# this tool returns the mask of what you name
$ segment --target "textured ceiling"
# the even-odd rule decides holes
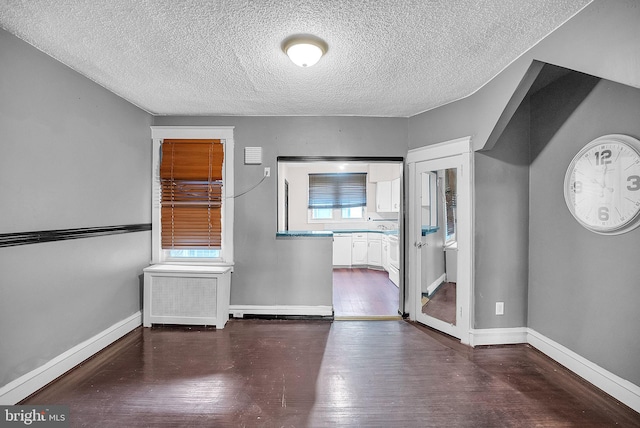
[[[424,0],[420,1],[368,0],[179,0],[2,0],[0,4],[0,26],[113,92],[151,113],[159,115],[337,115],[408,117],[469,95],[481,87],[515,59],[588,4],[592,0]],[[328,54],[313,68],[298,68],[281,51],[281,42],[291,34],[314,34],[329,44]]]

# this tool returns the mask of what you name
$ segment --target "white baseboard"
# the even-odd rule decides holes
[[[446,279],[446,273],[443,273],[443,274],[428,286],[426,290],[429,297]]]
[[[640,413],[640,387],[614,374],[581,356],[560,344],[529,328],[515,328],[473,329],[469,332],[471,346],[527,343],[603,391],[636,411]]]
[[[503,328],[481,329],[472,329],[469,333],[471,346],[494,345],[527,343],[527,327],[522,327],[520,328]]]
[[[140,311],[117,323],[87,340],[66,351],[43,365],[1,387],[0,392],[0,405],[13,405],[27,397],[114,342],[142,324],[142,315]]]
[[[229,313],[233,316],[239,318],[243,317],[245,315],[261,315],[268,316],[272,315],[291,316],[333,316],[333,310],[332,306],[313,306],[291,305],[275,305],[271,306],[259,305],[230,305]]]
[[[638,412],[640,412],[640,387],[614,374],[581,356],[560,344],[529,328],[528,331],[528,343],[548,356],[613,397]]]

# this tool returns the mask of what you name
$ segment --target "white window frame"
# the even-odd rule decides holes
[[[214,127],[204,126],[193,127],[179,126],[151,126],[151,130],[153,145],[152,168],[152,264],[178,264],[201,265],[234,266],[233,234],[234,202],[234,175],[233,171],[234,161],[234,126],[218,126]],[[161,144],[164,139],[220,139],[224,146],[223,177],[223,206],[221,219],[222,225],[222,241],[221,258],[212,260],[183,258],[179,259],[169,259],[161,246],[161,228],[160,177],[159,173]]]

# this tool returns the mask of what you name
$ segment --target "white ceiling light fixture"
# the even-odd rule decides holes
[[[320,59],[328,50],[328,44],[321,39],[312,35],[295,35],[288,38],[283,41],[282,48],[293,63],[301,67],[310,67],[317,63]]]

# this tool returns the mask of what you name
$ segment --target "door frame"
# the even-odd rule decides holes
[[[421,309],[421,287],[417,269],[419,261],[419,249],[415,244],[422,239],[418,233],[420,218],[416,216],[418,200],[415,195],[417,187],[416,174],[417,163],[422,162],[448,158],[460,157],[461,170],[458,179],[459,187],[462,191],[458,196],[457,216],[458,220],[458,286],[459,290],[457,294],[456,323],[455,335],[465,344],[470,344],[473,319],[473,272],[474,250],[473,233],[474,211],[473,148],[470,136],[410,150],[407,157],[407,162],[409,170],[409,189],[408,230],[405,248],[409,257],[407,268],[409,297],[408,308],[410,309],[409,318],[414,321],[418,321],[418,314]]]

